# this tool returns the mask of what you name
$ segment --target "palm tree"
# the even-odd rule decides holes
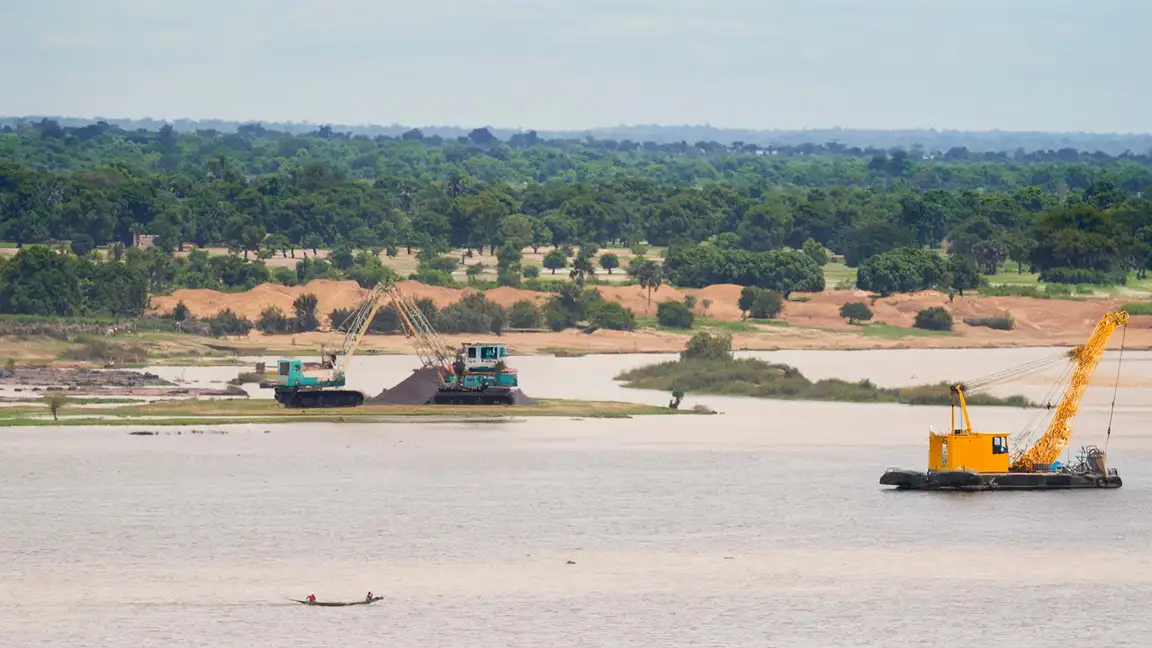
[[[662,268],[654,262],[650,260],[644,260],[636,272],[636,277],[642,288],[646,289],[648,293],[648,305],[650,306],[652,292],[658,290],[663,283]]]

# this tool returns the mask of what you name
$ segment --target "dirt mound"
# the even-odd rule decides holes
[[[552,296],[548,293],[538,292],[503,286],[489,290],[484,293],[486,299],[503,307],[507,308],[519,301],[526,300],[530,301],[539,305],[547,301]]]
[[[327,322],[328,315],[335,309],[353,309],[360,305],[370,292],[353,281],[313,280],[305,285],[289,287],[272,283],[262,284],[246,292],[229,293],[206,289],[179,289],[168,295],[153,296],[150,313],[169,314],[178,302],[183,302],[193,316],[202,318],[211,317],[228,308],[238,315],[255,321],[266,308],[273,306],[280,308],[286,315],[292,315],[292,302],[303,294],[315,294],[318,299],[318,313],[322,322]],[[451,305],[468,294],[475,293],[475,289],[455,289],[425,285],[414,281],[403,281],[398,283],[402,291],[416,300],[428,298],[441,308]]]
[[[413,372],[413,374],[390,389],[386,389],[376,396],[366,400],[369,404],[392,405],[422,405],[430,403],[440,388],[435,369],[422,368]],[[535,406],[538,402],[517,389],[512,392],[514,405]]]
[[[1079,301],[1014,297],[956,297],[951,303],[945,293],[932,291],[875,298],[865,291],[846,290],[793,295],[780,317],[791,326],[830,330],[845,330],[850,327],[839,315],[839,309],[846,303],[856,301],[868,304],[874,313],[873,322],[903,327],[911,326],[919,310],[940,305],[952,313],[958,329],[972,329],[962,322],[968,318],[1012,314],[1018,331],[1035,334],[1089,331],[1104,313],[1125,302],[1113,299],[1096,299]],[[168,314],[181,300],[196,317],[210,317],[226,308],[255,321],[266,307],[274,306],[291,315],[293,300],[305,293],[317,294],[322,323],[332,310],[356,308],[369,293],[351,281],[316,280],[304,286],[286,287],[275,284],[264,284],[244,293],[224,293],[211,290],[182,289],[166,296],[153,296],[151,313]],[[742,319],[738,304],[742,287],[730,284],[719,284],[697,289],[678,289],[666,285],[651,293],[651,304],[647,291],[638,286],[596,286],[603,298],[620,304],[640,316],[655,316],[659,302],[667,300],[682,301],[686,295],[695,295],[697,316],[718,321],[736,321]],[[415,299],[430,298],[440,309],[478,291],[473,288],[457,289],[425,285],[414,281],[404,281],[399,284],[404,292]],[[487,299],[506,308],[523,299],[542,305],[552,294],[501,286],[484,293]],[[1148,326],[1142,321],[1135,326]]]

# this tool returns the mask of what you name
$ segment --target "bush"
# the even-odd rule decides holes
[[[1047,269],[1041,273],[1040,280],[1047,283],[1073,285],[1089,284],[1096,285],[1125,285],[1127,280],[1127,272],[1109,272],[1084,268],[1055,267]]]
[[[277,283],[289,287],[297,285],[298,281],[298,277],[297,273],[294,269],[285,267],[277,267],[272,273]]]
[[[942,331],[951,331],[953,326],[953,319],[951,314],[943,307],[932,307],[921,310],[917,313],[913,327],[925,330]]]
[[[1125,305],[1119,309],[1131,315],[1152,315],[1152,302],[1134,302]]]
[[[597,300],[589,305],[588,314],[588,321],[591,326],[608,329],[630,331],[635,329],[636,325],[635,313],[617,302]]]
[[[738,305],[739,309],[753,319],[772,319],[779,315],[783,308],[784,299],[781,293],[753,286],[747,286],[742,290]]]
[[[534,279],[538,278],[540,274],[540,270],[539,266],[531,265],[524,267],[522,272],[525,279]]]
[[[540,310],[531,300],[521,300],[512,304],[507,313],[507,320],[509,328],[524,329],[529,329],[538,328],[543,318]]]
[[[61,354],[64,359],[97,362],[108,364],[142,363],[147,361],[147,349],[140,345],[115,343],[98,338],[83,341],[83,346],[75,349],[67,349]]]
[[[976,327],[985,327],[997,330],[1009,331],[1014,329],[1014,319],[1010,314],[1006,313],[1001,315],[969,317],[963,320],[966,325]]]
[[[293,329],[294,323],[291,319],[287,317],[279,307],[274,306],[270,306],[263,310],[260,317],[257,322],[257,328],[266,333],[273,334],[285,333],[289,332]]]
[[[253,323],[246,318],[239,316],[229,309],[224,309],[211,318],[207,318],[203,321],[208,325],[210,335],[217,337],[232,335],[247,335],[253,327]]]
[[[179,301],[170,313],[170,318],[178,322],[181,322],[190,319],[191,315],[190,311],[183,301]]]
[[[441,333],[501,333],[507,324],[507,313],[504,308],[493,302],[488,301],[482,293],[474,293],[443,309],[434,318],[430,317],[434,327]]]
[[[297,332],[302,332],[313,331],[319,328],[319,321],[317,313],[318,299],[315,294],[309,293],[298,296],[293,302],[293,308],[295,316],[293,319],[294,327]]]
[[[947,287],[951,279],[947,262],[937,254],[929,250],[905,247],[879,254],[867,259],[859,267],[856,280],[856,287],[886,296],[896,293],[910,293],[937,287]]]
[[[850,324],[854,324],[865,321],[870,321],[873,317],[873,313],[867,305],[861,302],[850,302],[843,305],[839,311],[839,315],[843,318],[848,320]]]
[[[707,333],[701,332],[694,335],[687,344],[684,351],[680,353],[680,360],[732,360],[732,339],[730,335],[711,335]]]
[[[694,319],[694,314],[682,302],[678,301],[667,300],[658,305],[657,315],[657,319],[660,325],[673,328],[691,329]]]
[[[818,265],[823,266],[829,263],[829,258],[826,250],[823,245],[811,238],[807,238],[802,245],[802,251],[813,259]]]

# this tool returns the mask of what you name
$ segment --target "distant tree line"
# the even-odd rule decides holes
[[[1142,156],[1069,153],[999,156],[895,150],[854,152],[826,144],[765,151],[759,147],[558,141],[520,133],[505,143],[483,128],[451,141],[411,131],[372,139],[323,128],[297,136],[247,124],[234,132],[128,131],[102,123],[66,127],[46,119],[0,132],[0,240],[23,246],[65,240],[76,257],[87,259],[98,246],[144,278],[148,293],[183,287],[242,289],[271,280],[291,286],[317,278],[351,278],[368,287],[391,274],[378,257],[418,250],[420,265],[413,278],[448,285],[458,264],[451,251],[494,255],[499,284],[540,286],[539,269],[524,264],[522,250],[545,248],[545,277],[561,269],[580,286],[618,268],[644,287],[733,283],[787,293],[825,289],[819,269],[830,251],[861,271],[862,286],[882,292],[934,287],[967,290],[998,269],[1009,260],[1053,283],[1117,283],[1152,266],[1152,168]],[[626,264],[604,247],[667,246],[663,265],[643,257]],[[107,308],[90,296],[55,300],[76,311]],[[911,250],[946,247],[943,270]],[[128,248],[138,233],[156,236],[152,251]],[[271,269],[259,262],[275,256],[298,259],[294,267]],[[188,247],[227,246],[235,255],[214,258]],[[321,247],[332,251],[327,260],[315,258]],[[104,266],[91,260],[74,268]]]

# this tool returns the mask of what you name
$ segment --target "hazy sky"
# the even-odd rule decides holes
[[[572,129],[623,124],[701,124],[745,128],[861,127],[1148,132],[1150,127],[1152,49],[1144,43],[1152,16],[1152,2],[1141,0],[406,0],[0,0],[0,114],[222,119]]]

